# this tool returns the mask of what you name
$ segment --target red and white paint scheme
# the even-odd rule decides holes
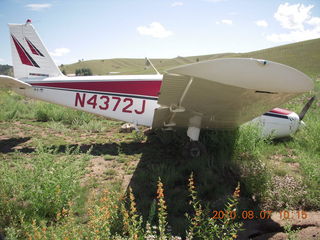
[[[155,75],[137,75],[135,76],[99,76],[89,77],[85,76],[77,77],[55,77],[44,80],[32,80],[27,82],[33,87],[29,89],[18,89],[17,92],[23,95],[72,108],[115,119],[140,125],[151,126],[153,117],[154,109],[158,107],[157,100],[161,85],[161,76]]]
[[[180,127],[187,128],[187,134],[192,141],[198,141],[201,128],[216,128],[230,129],[252,120],[261,123],[265,135],[272,134],[276,137],[288,136],[293,133],[299,128],[301,120],[297,114],[277,108],[273,109],[299,94],[309,91],[313,88],[313,81],[300,71],[281,64],[257,59],[236,58],[211,60],[180,66],[169,70],[163,74],[147,75],[119,75],[68,77],[63,75],[52,59],[29,20],[24,24],[9,24],[14,72],[14,78],[7,76],[0,76],[0,87],[9,87],[18,93],[26,96],[107,117],[140,125],[150,126],[154,128],[167,128]]]
[[[33,98],[69,107],[112,118],[141,125],[151,126],[153,117],[154,109],[158,107],[157,100],[161,85],[162,79],[162,75],[104,76],[65,77],[53,61],[44,45],[29,20],[26,24],[9,24],[10,29],[14,72],[15,78],[30,85],[31,87],[17,88],[13,89],[20,94]]]
[[[299,129],[300,125],[304,125],[304,122],[300,119],[298,114],[285,109],[277,108],[276,108],[252,120],[253,123],[257,123],[261,125],[262,127],[262,133],[264,137],[273,136],[279,138],[283,137],[287,137],[294,133]]]

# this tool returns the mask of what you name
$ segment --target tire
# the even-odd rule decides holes
[[[189,141],[184,147],[183,154],[185,157],[192,158],[197,158],[203,156],[205,156],[207,152],[205,147],[201,142],[197,141]]]

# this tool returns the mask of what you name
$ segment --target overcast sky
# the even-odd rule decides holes
[[[56,62],[60,65],[75,62],[80,59],[125,58],[169,58],[181,56],[201,55],[228,52],[247,52],[314,38],[320,38],[320,0],[291,1],[271,0],[51,0],[0,0],[0,64],[11,64],[11,53],[7,23],[25,23],[26,19],[31,19],[41,38]]]

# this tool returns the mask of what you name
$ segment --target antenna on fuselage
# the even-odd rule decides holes
[[[145,60],[146,60],[145,65],[145,69],[147,69],[151,66],[158,75],[160,75],[160,74],[157,69],[156,69],[152,63],[149,58],[146,57]]]

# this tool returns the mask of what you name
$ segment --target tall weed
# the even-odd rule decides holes
[[[0,170],[0,224],[4,227],[16,221],[23,217],[25,221],[30,221],[33,219],[54,219],[57,213],[63,209],[68,207],[68,203],[72,201],[76,202],[81,190],[79,181],[84,172],[87,156],[85,155],[79,158],[75,153],[70,150],[65,153],[64,156],[58,156],[53,152],[40,146],[34,156],[28,159],[24,159],[22,155],[18,155],[15,161],[9,162],[3,161]]]
[[[223,210],[224,216],[222,217],[215,218],[211,215],[211,211],[204,208],[201,203],[197,196],[197,192],[195,186],[193,175],[192,173],[189,179],[188,189],[190,194],[190,204],[192,207],[194,212],[193,216],[186,214],[189,221],[189,227],[187,233],[187,239],[202,239],[206,240],[213,239],[237,239],[237,233],[241,230],[242,224],[235,220],[237,213],[237,207],[239,202],[240,192],[240,186],[239,183],[233,194],[231,198],[230,197],[225,205],[225,209]]]
[[[136,206],[135,197],[130,189],[128,202],[119,191],[113,191],[105,190],[96,201],[92,202],[88,210],[86,223],[81,223],[76,221],[75,215],[70,207],[68,209],[64,208],[57,213],[56,222],[51,224],[45,221],[34,221],[31,223],[22,222],[21,230],[13,227],[9,228],[8,234],[15,236],[19,235],[34,239],[112,239],[116,240],[127,239],[133,240],[138,239],[178,240],[183,238],[173,235],[170,231],[170,227],[167,218],[168,211],[165,198],[164,186],[159,178],[157,186],[156,213],[157,220],[155,224],[143,221],[142,217],[138,212]],[[187,236],[189,240],[194,239],[236,239],[237,233],[241,228],[241,224],[237,222],[232,218],[227,217],[219,220],[212,219],[210,211],[204,212],[200,202],[197,197],[197,193],[194,183],[192,174],[189,180],[189,190],[191,198],[190,204],[196,212],[188,213],[188,219],[190,219]],[[225,211],[236,211],[240,192],[239,186],[226,204]]]

